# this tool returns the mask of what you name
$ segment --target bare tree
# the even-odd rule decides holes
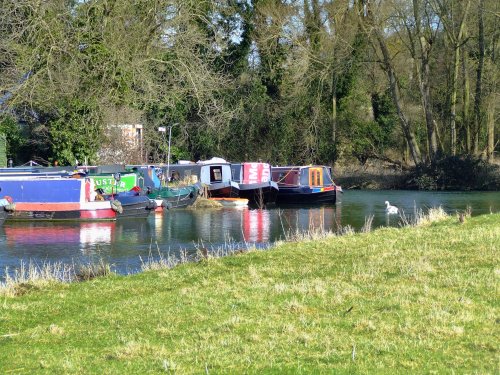
[[[416,165],[421,164],[422,160],[418,143],[409,121],[403,110],[398,83],[398,77],[393,62],[393,57],[388,49],[386,38],[383,33],[386,26],[383,21],[376,21],[375,13],[372,9],[373,4],[365,0],[359,0],[357,4],[359,11],[359,21],[366,34],[371,36],[374,47],[378,49],[382,53],[381,65],[386,74],[388,81],[392,99],[398,115],[403,134],[409,147],[411,158]],[[379,7],[376,12],[379,18],[384,18]]]
[[[432,4],[440,18],[447,36],[451,44],[453,53],[451,83],[450,106],[450,117],[449,124],[451,141],[450,144],[451,154],[456,156],[457,140],[457,131],[456,126],[458,79],[460,64],[460,53],[462,45],[466,42],[465,36],[466,22],[468,13],[470,6],[470,0],[465,0],[462,2],[457,2],[453,0],[433,0]]]

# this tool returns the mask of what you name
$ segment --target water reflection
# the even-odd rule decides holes
[[[35,222],[33,223],[18,223],[15,225],[5,225],[4,229],[7,245],[46,245],[75,244],[80,245],[80,249],[85,249],[87,245],[95,245],[100,243],[109,244],[114,240],[116,222],[104,222],[100,223],[96,222],[82,223],[75,225],[75,223],[61,223]]]
[[[281,226],[285,233],[300,231],[327,230],[335,231],[342,226],[342,205],[339,201],[336,206],[308,207],[293,209],[280,210],[278,215]]]
[[[6,267],[13,268],[18,267],[21,261],[27,262],[31,260],[39,264],[46,262],[85,263],[102,259],[111,264],[118,273],[128,273],[140,270],[141,260],[158,253],[178,255],[181,250],[192,251],[201,243],[208,248],[217,248],[229,242],[253,243],[261,247],[278,240],[283,240],[286,233],[322,228],[335,231],[348,225],[358,230],[364,225],[366,217],[373,216],[373,228],[381,226],[398,226],[401,218],[397,215],[386,215],[384,201],[388,200],[399,208],[406,216],[410,216],[417,210],[441,205],[447,211],[451,213],[471,207],[473,215],[500,211],[500,193],[448,193],[393,191],[349,191],[340,197],[335,206],[309,207],[294,207],[265,210],[238,209],[170,210],[164,213],[156,213],[145,220],[125,220],[116,222],[74,223],[45,223],[41,222],[25,223],[7,222],[0,229],[0,279],[4,276]]]
[[[270,212],[267,210],[249,210],[247,209],[242,212],[242,223],[243,237],[244,241],[254,243],[265,243],[270,241],[270,229],[271,223]]]

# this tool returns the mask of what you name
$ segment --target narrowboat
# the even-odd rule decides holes
[[[101,191],[94,191],[92,179],[79,175],[75,178],[55,176],[51,177],[31,175],[23,176],[0,176],[1,185],[3,193],[13,198],[15,205],[14,211],[10,212],[7,218],[14,220],[112,220],[130,217],[146,217],[156,205],[149,198],[140,195],[137,191],[108,195]]]
[[[335,204],[336,200],[336,186],[332,178],[331,168],[326,166],[288,166],[284,167],[271,167],[271,179],[277,183],[279,188],[276,203],[281,205],[286,204]]]
[[[85,176],[90,182],[90,201],[100,199],[113,202],[119,202],[121,206],[117,212],[117,218],[144,218],[148,216],[150,212],[157,207],[156,202],[148,197],[144,188],[144,177],[136,172],[131,172],[127,170],[122,166],[111,166],[111,169],[104,169],[100,166],[95,170],[88,170]]]
[[[135,169],[143,176],[145,189],[149,198],[155,200],[157,204],[157,211],[162,211],[163,209],[178,208],[184,208],[193,204],[197,199],[201,187],[200,183],[187,184],[183,181],[166,181],[165,174],[162,168],[153,166],[136,166]]]
[[[240,190],[238,183],[233,180],[231,169],[231,164],[220,158],[212,158],[212,159],[195,163],[191,163],[173,164],[163,169],[170,181],[181,180],[190,180],[194,182],[200,182],[202,187],[206,187],[208,197],[213,198],[238,198]]]
[[[233,180],[239,184],[239,197],[248,199],[250,205],[260,207],[273,204],[276,202],[279,189],[277,183],[271,180],[271,167],[268,163],[256,162],[233,163],[231,165]]]

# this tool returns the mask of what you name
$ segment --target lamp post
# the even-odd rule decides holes
[[[171,137],[172,127],[173,127],[179,124],[175,123],[166,127],[159,127],[158,130],[159,131],[164,133],[164,142],[165,140],[166,133],[167,127],[169,132],[168,141],[167,162],[167,170],[166,175],[167,173],[166,180],[166,185],[168,188],[168,184],[170,176],[169,169],[170,165],[170,161],[171,141]]]

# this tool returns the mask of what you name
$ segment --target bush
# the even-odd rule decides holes
[[[468,156],[463,157],[455,156],[440,159],[429,165],[419,166],[410,172],[406,187],[422,190],[498,190],[500,187],[500,167],[489,163],[481,159]]]

